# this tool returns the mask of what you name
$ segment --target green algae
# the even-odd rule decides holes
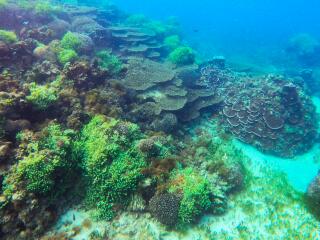
[[[78,55],[77,52],[72,49],[62,49],[58,54],[58,61],[63,65],[64,65],[71,62],[76,61],[74,60],[78,59]]]
[[[103,116],[95,116],[83,129],[80,136],[80,140],[76,144],[78,151],[79,158],[82,159],[82,166],[87,184],[87,188],[86,201],[88,205],[97,209],[96,217],[104,219],[111,219],[115,216],[114,207],[118,205],[125,205],[128,200],[129,195],[136,189],[138,181],[143,177],[141,173],[142,168],[145,167],[145,161],[143,157],[137,149],[134,142],[138,140],[141,133],[137,125],[123,122],[113,119],[108,119]],[[121,128],[125,129],[125,133],[121,133]]]
[[[75,170],[75,163],[71,159],[72,139],[74,136],[74,132],[70,130],[63,130],[61,126],[55,123],[51,123],[48,127],[43,129],[40,134],[38,139],[34,139],[34,135],[29,132],[22,132],[18,134],[17,138],[21,144],[20,149],[21,158],[6,177],[4,183],[4,195],[9,199],[11,198],[14,192],[24,187],[27,191],[48,196],[54,198],[64,193],[68,186],[66,183],[67,182],[67,178],[71,176],[71,172]]]
[[[168,60],[173,63],[177,65],[184,65],[193,64],[195,61],[195,54],[193,49],[189,47],[180,46],[174,50],[169,54]]]
[[[164,40],[164,46],[170,51],[172,51],[177,48],[181,45],[181,41],[179,36],[177,35],[173,35],[166,37]]]
[[[69,31],[69,32],[66,33],[61,40],[60,45],[63,49],[73,49],[71,50],[77,51],[80,46],[81,46],[81,42],[79,38],[73,33]]]
[[[115,75],[119,73],[123,70],[123,66],[122,63],[117,56],[113,55],[110,51],[104,50],[103,50],[96,53],[96,57],[98,58],[98,64],[101,68],[105,70],[112,75]]]
[[[31,83],[27,85],[27,86],[29,90],[30,94],[26,96],[26,100],[32,104],[36,109],[40,110],[44,110],[46,109],[55,103],[59,98],[59,93],[60,89],[62,86],[62,80],[59,76],[54,82],[48,83],[44,85],[40,85],[34,82]]]
[[[0,41],[3,41],[8,44],[14,43],[18,41],[18,38],[15,32],[11,31],[4,30],[0,29]]]
[[[170,192],[175,193],[182,194],[182,199],[180,204],[179,213],[179,220],[180,224],[192,223],[207,210],[211,207],[210,193],[209,182],[195,171],[191,168],[187,168],[179,171],[174,171],[172,174],[170,187],[169,190]]]

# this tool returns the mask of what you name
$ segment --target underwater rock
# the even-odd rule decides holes
[[[165,194],[154,195],[156,196],[152,197],[149,203],[149,209],[152,215],[153,216],[160,222],[168,226],[173,226],[177,224],[178,222],[178,217],[181,198],[176,195],[177,194],[167,193],[163,193]]]
[[[26,73],[27,80],[28,82],[32,82],[43,83],[49,80],[49,82],[55,80],[56,78],[60,73],[58,66],[51,62],[47,60],[42,61],[42,62],[34,64],[34,65],[30,71]]]
[[[305,67],[311,67],[317,65],[319,62],[318,55],[320,51],[320,43],[318,39],[311,35],[303,33],[304,34],[298,34],[294,36],[289,40],[287,48],[285,49],[287,54],[294,60],[298,62],[301,65]]]
[[[86,35],[90,36],[96,43],[103,41],[106,39],[109,39],[109,35],[106,29],[94,20],[92,18],[85,16],[77,16],[79,17],[75,17],[72,21],[72,30],[75,32]]]

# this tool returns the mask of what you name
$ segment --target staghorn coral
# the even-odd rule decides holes
[[[58,60],[62,65],[66,65],[68,63],[75,61],[78,57],[78,56],[77,52],[71,49],[64,49],[60,51],[58,55]]]
[[[59,193],[59,188],[63,189],[66,187],[62,185],[58,186],[57,182],[61,180],[58,176],[61,176],[72,168],[72,160],[67,158],[69,157],[71,152],[71,139],[73,132],[71,131],[63,131],[58,124],[51,124],[40,133],[40,138],[35,141],[32,140],[25,146],[25,150],[19,154],[23,156],[14,169],[6,178],[5,182],[6,184],[4,193],[9,197],[16,188],[21,184],[28,191],[36,193],[47,194],[51,193],[53,195]],[[25,141],[30,141],[28,131],[27,134],[22,133],[18,135],[18,139],[23,143]]]
[[[172,51],[180,46],[181,42],[180,37],[177,35],[173,35],[166,37],[164,40],[164,44],[165,48],[166,48],[170,51]]]

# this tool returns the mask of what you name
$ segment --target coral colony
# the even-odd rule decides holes
[[[317,221],[310,213],[316,214],[320,203],[320,176],[309,185],[307,209],[300,194],[291,189],[282,175],[268,174],[263,179],[250,171],[250,161],[233,145],[232,138],[253,146],[266,153],[288,158],[307,152],[317,140],[317,121],[315,108],[304,87],[296,84],[289,78],[277,75],[257,76],[233,71],[220,55],[204,62],[197,57],[196,51],[184,42],[174,19],[163,22],[154,21],[142,15],[129,15],[110,5],[99,8],[43,1],[2,1],[0,3],[0,135],[0,239],[75,239],[86,231],[85,239],[163,239],[173,233],[179,239],[191,229],[198,228],[200,239],[226,239],[227,231],[211,230],[209,222],[219,222],[237,209],[266,225],[263,232],[255,233],[250,221],[233,227],[230,239],[250,239],[258,234],[268,239],[278,234],[287,239],[314,239]],[[287,212],[298,205],[302,208],[295,213],[300,222],[289,231],[284,225],[286,236],[277,222],[294,218]],[[291,41],[290,49],[300,60],[305,53],[299,44],[306,36]],[[70,209],[75,209],[72,218],[60,225],[64,215]],[[87,214],[81,225],[73,226],[80,213]],[[198,128],[202,121],[211,121],[210,130]],[[251,202],[259,197],[263,198],[260,209],[266,211],[258,214],[259,205]],[[313,54],[312,42],[309,38],[308,53]],[[149,230],[152,223],[161,233]],[[308,236],[296,230],[303,226]],[[204,216],[212,216],[206,225]],[[283,191],[287,196],[274,196]],[[138,229],[128,231],[130,226]],[[271,222],[262,222],[266,217]],[[268,177],[273,183],[267,184]]]

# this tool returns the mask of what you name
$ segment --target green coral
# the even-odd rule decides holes
[[[179,223],[184,224],[191,223],[197,219],[200,215],[211,207],[210,193],[209,182],[203,177],[197,173],[194,169],[190,168],[186,168],[186,169],[175,171],[171,174],[171,186],[168,190],[172,193],[181,194],[182,198],[180,205],[179,212]]]
[[[21,148],[25,148],[22,155],[22,159],[13,168],[5,180],[5,195],[9,197],[15,189],[23,186],[26,190],[34,193],[55,196],[62,193],[66,187],[66,179],[75,168],[71,159],[72,139],[75,133],[71,130],[63,130],[59,124],[53,123],[41,131],[40,136],[37,140],[34,140],[34,136],[30,137],[27,132],[25,133],[21,133],[16,137],[22,143]],[[24,141],[28,142],[24,147]]]
[[[189,47],[182,46],[177,48],[171,52],[168,59],[173,63],[177,65],[184,65],[193,64],[195,61],[195,54],[193,49]]]
[[[58,61],[63,65],[67,64],[67,63],[75,61],[78,57],[78,56],[77,52],[71,49],[62,49],[58,54]]]
[[[104,116],[98,115],[93,118],[83,129],[80,135],[80,139],[76,144],[78,158],[82,159],[82,167],[88,185],[86,198],[88,205],[97,208],[97,218],[111,219],[115,214],[113,210],[115,206],[124,205],[128,197],[136,188],[138,181],[144,176],[140,173],[145,164],[145,160],[136,147],[136,142],[142,134],[137,125],[112,119],[108,119]]]
[[[73,33],[69,31],[63,37],[60,43],[60,46],[64,49],[73,49],[71,50],[77,51],[78,49],[81,45],[81,40]]]
[[[177,48],[181,45],[181,41],[179,36],[177,35],[173,35],[166,37],[164,40],[164,45],[167,49],[171,51]]]
[[[18,40],[17,35],[13,32],[12,31],[0,30],[0,41],[3,41],[8,44],[17,42]]]
[[[27,86],[30,92],[30,93],[27,97],[26,95],[26,100],[33,104],[34,107],[39,110],[45,110],[57,101],[59,97],[59,92],[61,85],[61,78],[58,77],[54,82],[48,83],[44,85],[40,85],[34,82],[31,83]]]
[[[96,55],[98,59],[98,63],[101,68],[104,69],[113,75],[116,74],[120,73],[122,71],[123,67],[122,63],[117,56],[114,55],[109,51],[104,50],[97,53]]]

